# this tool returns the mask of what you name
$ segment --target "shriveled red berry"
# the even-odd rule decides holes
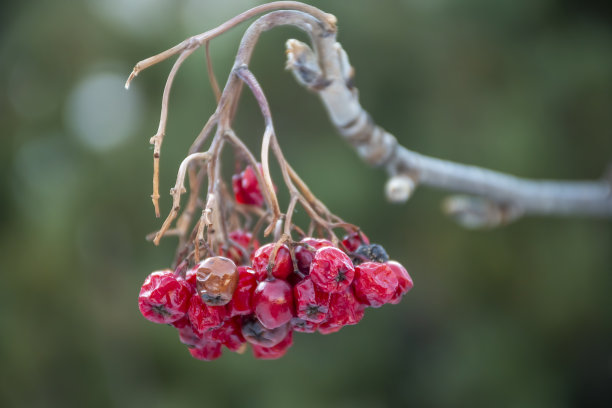
[[[166,324],[174,322],[182,318],[185,314],[189,306],[190,291],[188,286],[183,281],[179,281],[171,270],[164,270],[151,273],[146,279],[141,288],[138,300],[140,310],[143,316],[152,322]]]
[[[286,336],[290,329],[290,325],[287,324],[274,329],[266,329],[255,316],[246,316],[242,318],[242,334],[245,340],[252,344],[267,347],[271,347],[282,341]]]
[[[413,283],[412,279],[404,267],[399,263],[395,261],[388,261],[387,264],[394,272],[398,281],[398,285],[396,290],[392,298],[389,303],[395,304],[399,303],[403,295],[409,291],[413,287]]]
[[[293,271],[293,265],[289,248],[283,244],[278,249],[272,265],[272,275],[277,278],[282,279],[286,279]],[[259,248],[254,254],[252,263],[258,281],[262,281],[268,277],[268,266],[271,254],[275,246],[275,243],[269,243]]]
[[[207,337],[220,343],[232,351],[239,351],[245,342],[241,329],[241,317],[236,317],[234,318],[225,320],[220,327],[210,330],[206,335]]]
[[[306,278],[293,287],[294,293],[294,297],[297,317],[315,323],[320,323],[325,320],[329,307],[330,294],[322,291],[316,287],[310,278]]]
[[[237,285],[238,279],[237,267],[233,261],[227,258],[218,256],[205,259],[195,266],[197,271],[196,280],[198,293],[206,304],[214,306],[225,305],[231,300]]]
[[[350,287],[341,292],[331,294],[329,309],[326,321],[322,323],[320,327],[333,326],[353,325],[358,323],[362,318],[364,314],[363,306],[359,304],[353,293],[353,291]]]
[[[255,172],[252,166],[248,165],[244,171],[239,174],[235,174],[232,178],[232,185],[236,201],[239,203],[244,204],[260,206],[263,204],[264,200]],[[258,165],[258,169],[261,175],[261,165]]]
[[[298,318],[292,318],[290,323],[293,330],[298,332],[307,333],[312,333],[316,332],[316,331],[319,326],[319,324],[309,321]]]
[[[286,281],[279,279],[261,281],[257,286],[253,294],[253,305],[255,315],[264,326],[269,329],[273,329],[281,326],[289,322],[294,315],[293,293],[290,286]]]
[[[356,297],[362,303],[372,307],[379,307],[388,302],[393,298],[398,287],[398,280],[395,272],[386,264],[371,262],[365,262],[355,267],[355,278],[353,284]]]
[[[353,281],[355,271],[352,263],[349,257],[339,249],[334,247],[323,247],[316,252],[311,264],[310,273],[310,277],[315,284],[322,290],[329,293],[334,293],[344,291]]]
[[[254,271],[251,267],[242,266],[238,268],[238,284],[231,301],[228,305],[230,316],[245,315],[253,313],[252,300],[252,296],[257,284]]]
[[[203,334],[208,330],[217,327],[221,325],[226,316],[226,310],[224,306],[210,306],[204,303],[199,295],[196,294],[191,297],[188,313],[189,319],[194,330],[199,334]]]
[[[334,324],[327,321],[322,322],[324,323],[319,324],[317,328],[318,332],[324,335],[331,334],[337,332],[342,329],[343,325],[338,324]]]
[[[315,253],[318,249],[329,246],[329,247],[333,247],[333,243],[331,241],[324,239],[318,239],[310,237],[306,237],[299,242],[295,249],[294,253],[299,271],[304,275],[308,275],[310,271],[310,266]]]
[[[252,251],[259,249],[259,242],[255,239],[252,238],[252,234],[249,232],[241,230],[235,230],[229,233],[229,237],[233,242],[228,249],[220,249],[220,255],[229,258],[237,264],[243,264],[248,261]]]
[[[217,342],[210,340],[206,340],[201,344],[197,347],[189,348],[190,353],[194,358],[205,361],[211,361],[219,358],[222,354],[221,344]]]
[[[194,330],[188,317],[186,316],[175,322],[170,324],[177,329],[179,335],[179,339],[181,342],[189,347],[197,347],[204,342],[208,341],[203,335],[198,333]]]
[[[286,353],[293,343],[292,331],[289,331],[287,335],[279,343],[274,346],[269,347],[261,346],[253,344],[252,347],[255,358],[260,359],[277,359],[281,357],[286,354]]]
[[[368,238],[363,232],[359,231],[355,231],[343,237],[342,243],[349,252],[353,252],[362,245],[367,245],[370,243]]]

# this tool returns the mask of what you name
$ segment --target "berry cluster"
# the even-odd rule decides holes
[[[148,276],[142,287],[139,298],[139,306],[143,316],[153,322],[170,324],[178,330],[180,341],[187,345],[193,357],[203,360],[213,360],[220,357],[223,345],[232,351],[243,352],[249,342],[256,358],[275,359],[283,356],[292,344],[293,331],[308,333],[318,332],[325,334],[336,332],[344,326],[359,323],[367,307],[379,307],[387,303],[396,304],[413,286],[411,277],[399,263],[389,260],[382,246],[370,243],[362,232],[351,233],[342,240],[341,249],[328,240],[309,237],[290,244],[270,243],[260,247],[250,233],[236,230],[231,234],[237,244],[222,254],[228,256],[212,256],[190,267],[183,263],[175,271],[169,270],[155,272]],[[245,256],[251,261],[249,265],[237,266]]]

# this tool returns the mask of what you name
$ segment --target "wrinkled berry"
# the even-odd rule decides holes
[[[295,249],[294,253],[298,269],[303,275],[308,275],[310,271],[310,266],[315,253],[318,249],[329,246],[329,247],[333,247],[333,243],[331,241],[324,239],[317,239],[309,237],[302,239]]]
[[[146,279],[141,288],[138,300],[140,310],[143,316],[152,322],[166,324],[174,322],[182,318],[185,314],[189,306],[189,299],[191,295],[188,287],[182,280],[178,280],[170,269],[151,273]]]
[[[311,264],[310,273],[310,277],[315,284],[322,290],[329,293],[332,293],[344,291],[352,282],[354,277],[354,267],[349,257],[342,251],[334,247],[325,247],[317,250]]]
[[[238,351],[245,342],[241,329],[241,317],[236,317],[225,321],[220,327],[210,330],[206,335],[207,337],[224,345],[231,351]]]
[[[356,297],[362,303],[372,307],[379,307],[388,302],[394,297],[398,286],[398,280],[394,271],[386,264],[371,262],[365,262],[355,267],[355,278],[353,284]]]
[[[259,244],[257,240],[252,238],[252,234],[249,232],[241,230],[235,230],[229,233],[229,237],[235,244],[230,245],[229,249],[225,250],[222,248],[219,253],[220,255],[228,258],[238,265],[243,263],[248,260],[252,250],[256,250],[259,248]]]
[[[290,285],[286,281],[279,279],[261,281],[257,286],[253,294],[253,305],[255,315],[264,326],[269,329],[273,329],[281,326],[289,322],[294,315],[294,308],[292,292]]]
[[[272,265],[272,275],[277,278],[282,279],[286,279],[293,271],[293,265],[289,248],[284,244],[279,247]],[[264,281],[268,276],[268,267],[271,254],[275,246],[273,242],[260,247],[254,254],[253,259],[253,267],[258,281]]]
[[[293,330],[298,332],[307,333],[314,333],[317,329],[320,326],[316,323],[298,318],[292,318],[290,323]]]
[[[197,333],[193,328],[189,319],[188,316],[186,316],[175,322],[170,324],[177,329],[179,335],[179,339],[181,342],[189,347],[196,347],[206,340],[202,335]]]
[[[199,295],[197,293],[191,297],[190,305],[188,311],[189,319],[194,330],[199,334],[203,334],[208,330],[217,327],[221,325],[226,316],[226,310],[224,306],[210,306],[204,303]]]
[[[293,338],[292,333],[290,330],[285,337],[277,344],[273,346],[269,347],[261,346],[253,344],[252,347],[255,358],[260,359],[277,359],[283,356],[291,346],[293,343]]]
[[[340,326],[357,324],[362,318],[364,314],[364,310],[355,297],[351,288],[348,288],[341,292],[332,294],[330,298],[330,302],[327,320],[320,325],[322,326]]]
[[[244,171],[239,174],[235,174],[232,178],[232,185],[236,201],[239,203],[244,204],[259,206],[263,205],[264,199],[255,172],[252,166],[248,165]],[[258,171],[262,172],[261,165],[258,165]]]
[[[363,232],[359,231],[355,231],[343,237],[342,243],[346,249],[346,250],[350,252],[354,252],[359,246],[363,245],[367,245],[370,243],[368,238]]]
[[[266,329],[255,316],[246,316],[242,318],[242,334],[246,341],[252,344],[267,347],[271,347],[282,341],[286,336],[290,329],[290,325],[287,324],[274,329]]]
[[[364,262],[374,262],[383,263],[387,262],[389,258],[386,252],[382,246],[377,244],[371,244],[369,245],[361,245],[356,251],[352,253],[352,260],[354,265],[358,265]]]
[[[238,275],[237,268],[234,262],[227,258],[219,256],[215,256],[206,259],[200,262],[195,268],[197,271],[196,280],[198,292],[206,304],[216,306],[227,304],[231,299],[236,288],[238,280]]]
[[[297,317],[315,323],[320,323],[325,320],[328,311],[330,295],[326,292],[319,290],[314,284],[310,278],[305,278],[303,281],[294,286],[294,295]]]
[[[251,314],[253,310],[252,305],[252,296],[257,284],[254,270],[249,267],[242,266],[237,268],[239,277],[237,286],[231,301],[228,305],[228,309],[232,317],[239,315]]]
[[[207,361],[211,361],[216,359],[220,357],[222,353],[221,344],[217,342],[209,340],[207,340],[197,347],[189,348],[189,351],[192,356],[197,359]]]
[[[390,261],[386,263],[394,272],[398,281],[398,285],[394,295],[389,303],[395,304],[399,303],[403,295],[409,291],[413,287],[413,283],[412,279],[404,267],[399,263],[395,261]]]

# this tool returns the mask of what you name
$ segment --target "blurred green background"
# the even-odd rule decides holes
[[[141,74],[127,93],[122,85],[134,64],[261,2],[252,0],[213,1],[207,0],[4,1],[0,13],[0,272],[0,407],[167,407],[172,406],[277,407],[612,407],[612,227],[610,220],[525,218],[508,227],[491,231],[467,231],[441,215],[439,204],[446,193],[423,188],[405,205],[389,205],[383,197],[384,172],[366,167],[333,130],[317,97],[300,88],[284,68],[284,40],[305,35],[288,27],[264,34],[251,64],[270,101],[281,144],[294,167],[332,210],[357,225],[410,270],[416,286],[400,305],[368,310],[363,322],[332,335],[296,335],[294,347],[279,361],[257,361],[250,355],[226,354],[209,364],[192,359],[170,327],[153,325],[140,316],[136,300],[140,285],[150,271],[168,266],[176,243],[169,238],[157,249],[143,237],[160,226],[149,201],[153,153],[147,141],[157,128],[162,88],[172,62],[166,62]],[[364,107],[404,145],[422,153],[536,178],[596,179],[612,158],[612,14],[609,1],[531,0],[407,0],[347,1],[312,1],[339,18],[339,37],[357,71],[356,81]],[[185,63],[172,92],[168,132],[162,156],[162,192],[167,192],[189,144],[215,106],[200,50]],[[262,121],[252,98],[245,93],[235,128],[253,149],[259,145]],[[218,76],[224,83],[245,24],[213,42],[211,49]],[[169,210],[169,196],[162,196],[163,212]]]

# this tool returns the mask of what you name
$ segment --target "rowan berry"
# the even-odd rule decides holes
[[[263,326],[269,329],[273,329],[282,326],[289,322],[294,315],[293,293],[290,286],[286,281],[279,279],[261,281],[257,286],[253,294],[253,304],[255,316],[259,319]]]
[[[189,319],[194,330],[200,335],[204,334],[207,330],[220,326],[223,322],[227,314],[224,306],[210,306],[204,303],[199,295],[197,293],[191,297],[188,313]]]
[[[254,254],[252,264],[254,270],[258,281],[264,281],[268,276],[268,266],[270,265],[272,276],[281,279],[286,279],[293,271],[293,263],[291,258],[291,254],[288,247],[284,244],[279,247],[273,262],[270,264],[270,257],[276,243],[269,243],[259,248]]]
[[[294,331],[305,333],[312,333],[316,332],[316,331],[319,326],[319,324],[299,318],[295,317],[297,318],[292,318],[290,323],[291,327]]]
[[[322,291],[316,287],[310,278],[306,278],[293,287],[297,318],[298,318],[315,323],[320,323],[325,320],[329,308],[330,294]]]
[[[393,297],[388,303],[394,304],[398,304],[404,294],[411,290],[413,286],[413,282],[412,279],[404,267],[399,263],[395,261],[388,261],[387,264],[394,272],[398,281],[398,285]]]
[[[230,351],[239,351],[245,342],[241,329],[241,317],[235,317],[224,321],[220,327],[212,329],[206,333],[206,337],[216,341],[226,346]]]
[[[248,165],[243,172],[236,174],[232,177],[232,185],[236,201],[237,203],[259,206],[263,205],[264,199],[257,178],[255,171],[251,165]],[[262,174],[261,165],[258,165],[258,171]]]
[[[266,329],[256,317],[251,315],[252,316],[244,316],[241,321],[242,325],[241,332],[246,341],[252,344],[267,347],[271,347],[282,341],[286,336],[290,329],[290,325],[288,324],[272,329]]]
[[[352,288],[349,287],[341,292],[331,294],[329,308],[326,321],[321,324],[321,326],[340,326],[357,324],[362,318],[364,314],[363,308],[355,297]]]
[[[251,267],[242,266],[237,268],[238,274],[238,281],[236,289],[231,300],[228,304],[228,310],[231,316],[251,314],[253,310],[252,303],[252,296],[257,284],[254,271]]]
[[[151,273],[146,279],[143,284],[140,291],[138,301],[140,311],[145,318],[153,322],[166,324],[174,322],[182,318],[188,310],[190,294],[189,288],[184,282],[177,279],[172,270],[164,270]]]
[[[372,307],[379,307],[388,302],[393,298],[398,287],[398,280],[395,272],[386,264],[374,262],[365,262],[355,267],[355,278],[353,284],[356,297],[362,303]]]
[[[299,242],[296,246],[294,253],[298,269],[303,275],[308,275],[310,271],[310,266],[316,250],[325,247],[333,247],[333,243],[331,241],[324,239],[317,239],[309,237],[306,237]]]
[[[205,259],[196,266],[197,271],[196,280],[198,293],[206,304],[214,306],[225,305],[231,300],[237,285],[238,279],[237,267],[233,261],[227,258],[218,256]]]
[[[332,293],[344,291],[352,283],[354,276],[354,267],[349,257],[343,252],[337,248],[333,247],[323,247],[316,252],[311,264],[310,272],[310,276],[313,282],[322,290],[326,292]]]
[[[351,255],[352,260],[355,266],[364,262],[374,262],[383,263],[387,262],[389,258],[385,250],[381,245],[375,244],[371,244],[367,245],[362,245],[355,250]]]
[[[256,251],[259,247],[259,242],[253,238],[251,232],[240,230],[234,230],[228,234],[229,239],[233,241],[228,248],[219,250],[219,254],[228,258],[238,265],[243,264],[248,261],[251,254],[251,248]]]
[[[277,359],[283,356],[293,344],[293,340],[292,331],[289,331],[285,337],[277,344],[273,346],[269,347],[261,346],[253,344],[252,347],[255,358],[260,359]]]
[[[205,361],[211,361],[219,358],[222,353],[221,344],[217,342],[210,340],[205,340],[197,347],[189,348],[189,352],[194,358]]]
[[[343,237],[342,243],[348,252],[354,252],[359,246],[363,245],[367,245],[370,243],[368,238],[363,232],[359,231],[355,231]]]

